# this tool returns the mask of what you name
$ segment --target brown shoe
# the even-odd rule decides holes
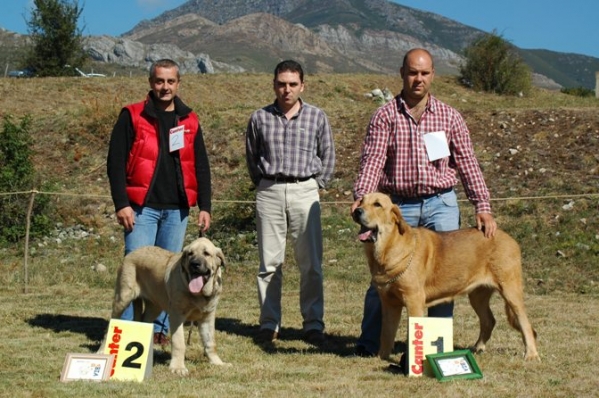
[[[278,338],[278,332],[275,331],[267,328],[263,328],[265,329],[260,329],[258,333],[255,338],[255,342],[259,344],[270,344],[275,342]]]
[[[306,342],[315,346],[320,346],[324,344],[325,342],[325,336],[323,332],[319,330],[313,329],[309,330],[304,334],[303,339]]]
[[[155,332],[153,336],[153,342],[155,346],[159,345],[163,348],[164,348],[170,344],[170,340],[168,336],[163,333],[159,332]]]

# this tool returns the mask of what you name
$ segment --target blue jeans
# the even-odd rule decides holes
[[[132,206],[135,213],[135,224],[133,230],[125,232],[125,255],[135,250],[144,246],[157,246],[173,252],[179,252],[182,250],[188,221],[189,209],[162,210],[146,207]],[[154,322],[154,332],[158,332],[168,334],[169,330],[169,323],[168,314],[163,311]],[[128,320],[133,320],[133,307],[131,303],[121,315],[121,319]]]
[[[412,227],[423,227],[438,231],[449,231],[459,229],[460,223],[460,214],[455,191],[452,191],[424,199],[409,199],[392,196],[392,201],[398,205],[405,220]],[[382,312],[380,299],[377,290],[371,284],[366,293],[364,303],[364,312],[361,327],[361,334],[357,342],[357,346],[362,346],[370,353],[377,354],[379,350],[382,321]],[[428,311],[428,317],[453,317],[453,302],[430,307]]]

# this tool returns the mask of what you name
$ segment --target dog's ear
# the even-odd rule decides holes
[[[192,252],[190,245],[184,246],[181,252],[181,260],[184,261],[188,261],[188,258],[189,256]]]
[[[399,233],[402,235],[406,232],[407,226],[408,226],[404,219],[398,206],[394,205],[392,209],[392,213],[395,220],[394,220],[398,228]]]
[[[187,263],[188,261],[189,252],[185,249],[187,249],[187,247],[183,249],[181,253],[181,262],[183,263]]]
[[[216,256],[220,259],[221,263],[221,265],[224,269],[226,266],[226,262],[225,257],[221,249],[217,247],[216,250]]]

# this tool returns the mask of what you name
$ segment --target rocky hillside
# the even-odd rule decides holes
[[[144,20],[120,37],[86,37],[86,49],[95,61],[102,64],[144,70],[152,61],[164,56],[176,58],[182,66],[184,73],[241,72],[269,72],[279,60],[292,57],[302,62],[309,73],[374,73],[397,74],[404,53],[409,49],[418,46],[428,48],[434,56],[438,73],[456,75],[463,60],[461,53],[465,47],[484,32],[433,13],[424,12],[384,0],[190,0],[180,6],[166,12],[152,20]],[[557,53],[545,50],[518,50],[525,61],[532,68],[535,86],[546,88],[577,87],[595,88],[595,71],[599,69],[599,59],[582,55]],[[15,37],[0,29],[0,54],[12,64],[15,57]],[[110,69],[103,73],[113,73]]]
[[[339,0],[320,2],[310,0],[252,1],[222,0],[218,2],[199,0],[192,0],[173,10],[167,12],[152,21],[144,21],[122,37],[148,44],[158,42],[174,44],[186,51],[207,53],[215,60],[231,64],[237,64],[251,71],[269,71],[276,62],[284,58],[293,57],[303,62],[310,72],[361,72],[396,73],[406,50],[415,46],[425,46],[434,54],[439,72],[456,74],[461,58],[454,50],[430,40],[431,30],[422,22],[424,13],[381,0],[355,1]],[[452,37],[452,48],[459,49],[455,37],[461,37],[460,41],[464,43],[481,33],[440,17],[448,27],[446,33]]]
[[[292,56],[304,61],[312,72],[371,72],[396,73],[406,50],[415,46],[430,48],[436,59],[438,72],[445,74],[456,74],[462,59],[460,55],[464,47],[484,32],[433,13],[424,12],[384,0],[329,0],[325,2],[316,0],[191,0],[149,21],[143,21],[122,37],[148,44],[158,42],[175,44],[185,51],[209,54],[213,60],[240,66],[249,71],[269,71],[277,60]],[[520,50],[522,56],[537,75],[536,84],[548,88],[584,86],[593,89],[595,85],[595,70],[599,70],[599,59],[575,54],[560,57],[558,53],[542,50]]]

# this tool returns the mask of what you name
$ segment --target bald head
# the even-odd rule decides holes
[[[403,64],[399,71],[403,81],[402,96],[407,103],[409,107],[415,106],[416,104],[427,101],[429,92],[434,76],[434,66],[432,56],[426,49],[416,48],[408,51],[404,57]]]
[[[405,68],[408,63],[413,59],[420,58],[418,57],[428,58],[428,63],[429,61],[431,65],[434,70],[434,62],[432,56],[429,51],[426,50],[421,48],[415,48],[410,50],[404,55],[402,66],[402,69]]]

